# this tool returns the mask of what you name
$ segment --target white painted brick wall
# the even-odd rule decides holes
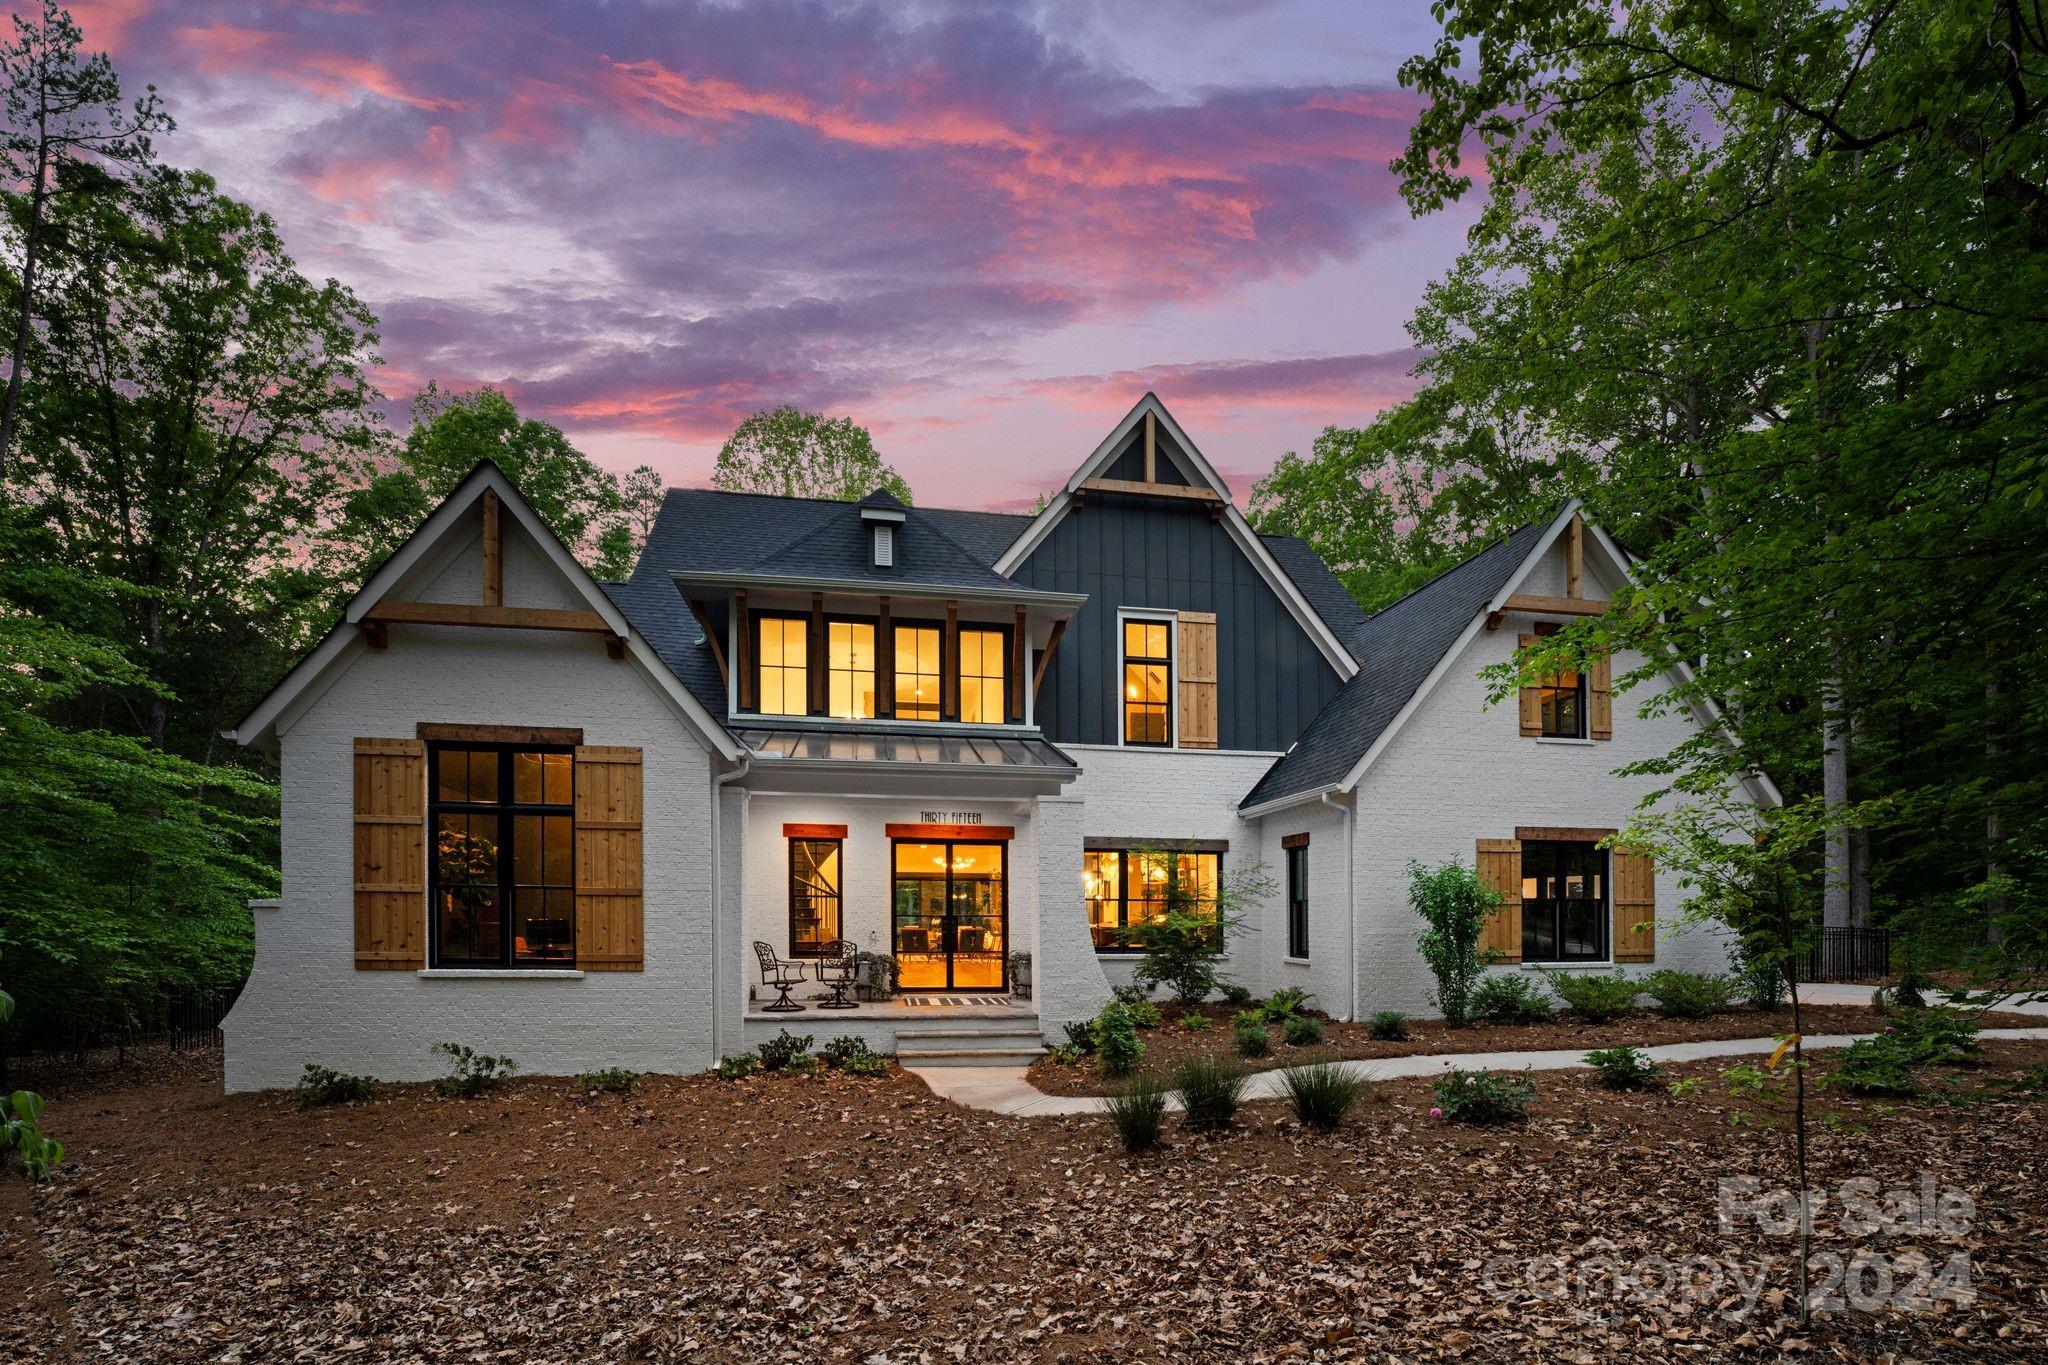
[[[710,848],[709,758],[672,708],[630,662],[610,660],[596,640],[550,633],[393,627],[387,652],[367,652],[282,736],[283,908],[258,912],[256,969],[226,1025],[226,1080],[230,1091],[291,1085],[307,1061],[390,1080],[423,1080],[446,1071],[431,1047],[444,1039],[512,1056],[527,1073],[569,1073],[609,1064],[669,1072],[698,1070],[711,1063]],[[588,743],[636,746],[645,751],[645,972],[588,974],[580,979],[429,979],[410,971],[358,972],[353,965],[352,743],[356,737],[410,737],[419,722],[582,726]],[[514,529],[506,545],[506,601],[518,605],[573,606],[566,587]],[[472,546],[424,597],[474,601],[481,563]]]
[[[1586,744],[1548,743],[1521,737],[1514,698],[1488,709],[1478,669],[1511,656],[1526,625],[1512,618],[1497,631],[1482,631],[1368,772],[1358,791],[1356,860],[1359,933],[1357,949],[1361,1015],[1385,1008],[1430,1016],[1432,980],[1414,945],[1419,923],[1406,901],[1410,859],[1433,865],[1454,858],[1470,866],[1479,838],[1511,838],[1517,826],[1624,827],[1641,798],[1663,785],[1653,779],[1615,777],[1616,767],[1668,752],[1694,731],[1683,713],[1645,719],[1636,713],[1642,702],[1665,684],[1647,684],[1615,698],[1613,740]],[[1658,946],[1656,964],[1628,969],[1636,975],[1662,965],[1701,971],[1722,971],[1728,960],[1722,935],[1707,926],[1676,935],[1671,924],[1685,896],[1671,872],[1660,868],[1657,877]],[[1561,552],[1553,552],[1520,590],[1544,595],[1563,592]],[[1612,663],[1617,679],[1641,661],[1625,653]],[[1588,593],[1606,593],[1588,565]],[[1277,814],[1266,819],[1271,828],[1286,817]]]
[[[1259,980],[1245,981],[1262,995],[1289,986],[1311,991],[1314,1006],[1339,1019],[1351,1017],[1349,965],[1355,935],[1350,908],[1347,856],[1348,814],[1312,802],[1261,819],[1263,859],[1274,881],[1274,894],[1264,909]],[[1309,954],[1305,962],[1288,958],[1286,856],[1281,839],[1300,832],[1311,836],[1307,859]]]

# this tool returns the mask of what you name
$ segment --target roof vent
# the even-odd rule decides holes
[[[878,568],[891,568],[894,564],[894,542],[895,528],[906,521],[906,512],[902,505],[884,491],[879,490],[862,502],[860,510],[863,522],[871,528],[872,564]]]
[[[873,551],[873,565],[879,568],[888,568],[893,566],[894,558],[894,525],[884,522],[877,522],[872,527]]]

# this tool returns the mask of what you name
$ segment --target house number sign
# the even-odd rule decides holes
[[[978,825],[983,823],[983,816],[981,812],[969,811],[938,811],[924,810],[919,812],[919,820],[923,823],[965,825]]]

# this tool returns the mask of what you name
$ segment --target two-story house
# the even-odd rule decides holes
[[[985,1058],[1024,1055],[1132,978],[1138,927],[1173,894],[1200,905],[1255,868],[1269,887],[1229,939],[1229,975],[1258,993],[1298,984],[1338,1018],[1387,1007],[1426,1013],[1430,988],[1405,895],[1409,861],[1470,860],[1505,896],[1488,937],[1507,965],[1720,967],[1726,951],[1711,932],[1673,932],[1679,889],[1645,857],[1598,847],[1653,788],[1614,770],[1673,747],[1704,717],[1614,704],[1608,679],[1633,658],[1525,691],[1518,706],[1486,707],[1478,670],[1571,616],[1600,610],[1630,562],[1575,506],[1517,531],[1370,619],[1302,540],[1254,532],[1214,469],[1156,398],[1146,395],[1035,517],[909,507],[880,492],[858,503],[672,490],[629,582],[593,582],[495,466],[481,465],[352,599],[342,621],[232,734],[281,754],[283,895],[257,907],[257,966],[226,1026],[230,1088],[289,1085],[308,1061],[400,1080],[433,1075],[442,1039],[513,1055],[528,1071],[699,1070],[782,1029],[862,1036],[882,1050]],[[893,967],[895,997],[840,1010],[827,985],[850,949]]]

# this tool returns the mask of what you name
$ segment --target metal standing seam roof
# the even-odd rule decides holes
[[[1078,772],[1078,764],[1055,745],[1041,738],[1025,736],[918,733],[894,730],[765,729],[737,726],[733,732],[757,755],[769,761],[825,762],[884,762],[1041,769]]]
[[[1249,807],[1330,787],[1342,781],[1391,723],[1475,617],[1498,594],[1551,523],[1547,520],[1523,526],[1367,619],[1351,633],[1346,641],[1361,669],[1317,714],[1287,753],[1274,763],[1239,805]]]

